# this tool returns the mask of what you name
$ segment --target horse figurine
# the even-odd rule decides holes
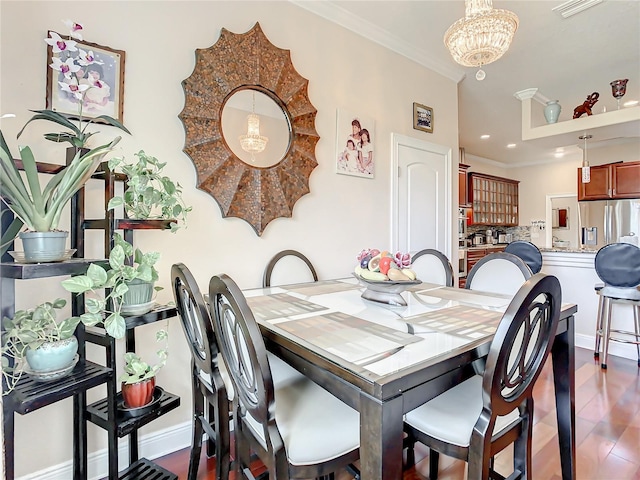
[[[573,119],[579,118],[582,115],[586,113],[588,116],[592,115],[592,108],[598,100],[599,96],[599,92],[594,92],[587,97],[583,104],[577,106],[574,110]]]

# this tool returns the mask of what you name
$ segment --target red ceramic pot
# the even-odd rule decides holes
[[[125,408],[137,408],[142,407],[148,404],[152,401],[156,382],[155,377],[131,384],[122,383],[121,388]]]

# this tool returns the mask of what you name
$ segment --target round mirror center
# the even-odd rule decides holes
[[[247,88],[235,92],[227,100],[222,110],[221,123],[222,132],[226,142],[234,154],[241,160],[251,166],[263,168],[272,166],[280,162],[284,157],[289,147],[291,139],[291,134],[288,120],[285,113],[275,101],[268,95],[257,90]]]

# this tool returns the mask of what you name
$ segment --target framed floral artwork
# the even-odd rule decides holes
[[[355,114],[342,109],[338,109],[337,116],[336,173],[370,178],[374,178],[375,168],[374,139],[375,141],[374,119],[360,114]]]
[[[46,94],[46,108],[65,115],[72,119],[96,119],[93,121],[100,123],[99,116],[106,115],[123,123],[124,68],[125,62],[125,52],[85,41],[75,40],[70,37],[62,37],[55,32],[50,31],[47,51],[47,71]]]
[[[432,108],[415,102],[413,104],[414,115],[413,113],[413,120],[414,124],[413,128],[419,130],[424,131],[428,133],[433,133],[434,112]]]

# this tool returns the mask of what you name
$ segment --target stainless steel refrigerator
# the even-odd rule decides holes
[[[579,202],[580,241],[582,247],[596,249],[611,243],[622,242],[628,242],[638,244],[638,238],[640,234],[640,199],[627,199],[625,200],[608,200]]]

